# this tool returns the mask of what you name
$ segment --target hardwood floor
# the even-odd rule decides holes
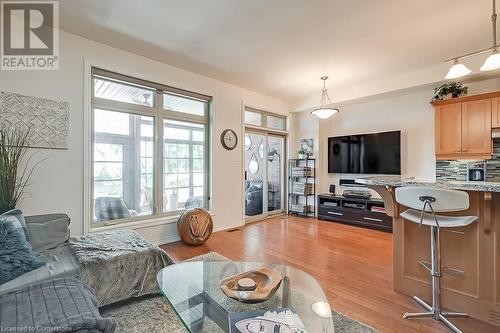
[[[451,332],[441,324],[431,319],[404,320],[401,315],[406,311],[419,312],[423,310],[407,296],[392,291],[392,234],[342,224],[284,216],[250,224],[235,231],[224,231],[216,233],[202,246],[194,247],[178,242],[161,246],[174,260],[179,261],[214,250],[232,260],[239,260],[284,263],[297,267],[313,275],[323,287],[333,309],[385,332]],[[500,328],[470,318],[452,320],[463,332],[478,333],[500,332]]]

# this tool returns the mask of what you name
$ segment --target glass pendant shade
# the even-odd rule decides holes
[[[464,65],[458,62],[458,60],[455,60],[453,65],[449,70],[446,76],[445,75],[445,79],[453,79],[461,77],[467,75],[471,73],[471,70]]]
[[[336,108],[331,107],[321,107],[312,111],[311,114],[321,119],[326,119],[330,117],[339,112],[340,111]]]
[[[480,67],[481,71],[485,71],[494,70],[500,68],[500,53],[495,49],[491,55],[485,60],[484,64]]]
[[[332,106],[331,107],[332,103],[328,94],[328,92],[326,88],[326,81],[328,78],[328,76],[324,76],[320,78],[323,80],[323,86],[322,93],[319,105],[320,106],[316,108],[310,113],[313,115],[321,119],[326,119],[330,117],[339,112],[339,109]]]

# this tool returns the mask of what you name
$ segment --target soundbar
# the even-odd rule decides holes
[[[367,187],[363,184],[356,183],[354,179],[340,179],[339,182],[340,186],[355,187]]]

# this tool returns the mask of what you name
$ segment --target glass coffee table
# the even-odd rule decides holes
[[[290,308],[299,316],[308,333],[322,332],[327,333],[334,333],[334,327],[330,308],[326,297],[321,287],[312,276],[298,269],[286,265],[282,265],[247,262],[208,261],[195,261],[171,265],[161,270],[156,277],[163,295],[173,308],[180,319],[189,332],[193,333],[204,332],[222,332],[229,333],[229,314],[258,310],[275,310],[281,308]],[[227,297],[220,288],[220,281],[224,278],[261,267],[268,267],[280,272],[283,279],[279,288],[269,300],[260,303],[248,304]]]

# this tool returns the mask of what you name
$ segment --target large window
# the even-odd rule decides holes
[[[135,79],[93,68],[92,77],[93,92],[92,101],[93,125],[93,184],[92,188],[93,212],[93,225],[97,226],[111,223],[126,222],[178,213],[186,209],[195,207],[208,208],[209,191],[208,176],[208,150],[209,114],[210,97]]]

